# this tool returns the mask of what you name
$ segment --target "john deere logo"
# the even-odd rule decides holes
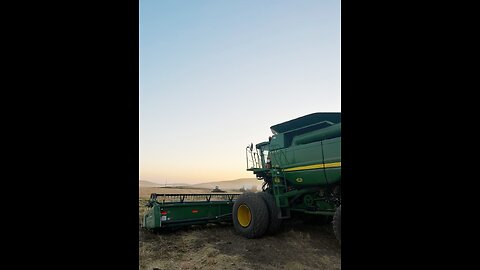
[[[280,183],[280,180],[277,176],[274,180],[275,183]]]
[[[302,178],[296,178],[296,182],[300,183],[304,181],[303,180]]]

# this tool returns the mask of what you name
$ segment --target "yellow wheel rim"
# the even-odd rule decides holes
[[[239,224],[243,227],[248,227],[251,221],[251,212],[248,206],[244,204],[243,204],[239,206],[237,213],[237,217]]]

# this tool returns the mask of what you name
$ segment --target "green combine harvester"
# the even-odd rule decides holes
[[[314,113],[275,125],[270,128],[273,134],[268,140],[255,145],[251,144],[246,148],[247,170],[253,172],[259,180],[263,181],[262,192],[239,194],[214,194],[225,199],[214,202],[209,199],[202,201],[185,202],[183,199],[168,203],[157,201],[158,195],[153,193],[149,201],[150,211],[144,216],[144,227],[151,229],[164,227],[216,222],[229,219],[233,222],[235,230],[241,235],[248,238],[257,238],[267,234],[275,234],[281,227],[282,221],[291,217],[294,212],[312,215],[328,216],[332,218],[333,229],[337,239],[341,242],[341,113]],[[193,197],[199,198],[206,195],[194,194]]]
[[[236,231],[247,238],[253,238],[260,237],[266,233],[276,233],[280,227],[282,220],[290,218],[293,211],[313,215],[333,216],[333,228],[337,239],[341,241],[341,113],[314,113],[270,127],[273,134],[268,141],[256,144],[255,148],[251,145],[246,149],[247,161],[247,170],[252,171],[259,180],[263,180],[263,192],[242,195],[236,200],[233,210],[233,221]]]

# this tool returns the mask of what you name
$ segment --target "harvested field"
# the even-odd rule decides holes
[[[168,232],[152,232],[144,230],[140,226],[141,218],[147,208],[143,206],[150,191],[144,190],[142,194],[148,194],[139,200],[139,254],[140,262],[139,269],[145,270],[162,269],[253,269],[341,269],[340,257],[340,246],[336,240],[330,223],[324,224],[318,220],[305,221],[299,218],[294,218],[285,222],[282,231],[276,235],[263,237],[259,239],[247,239],[236,234],[231,223],[200,225]],[[184,189],[183,192],[200,193],[198,189],[190,190]],[[174,193],[179,193],[177,189],[163,188],[170,190]],[[203,191],[210,194],[209,190]],[[155,192],[159,193],[158,188]]]

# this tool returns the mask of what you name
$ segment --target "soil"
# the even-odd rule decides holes
[[[139,223],[139,256],[140,262],[139,269],[145,270],[166,269],[256,269],[341,269],[341,258],[340,245],[335,238],[330,220],[324,223],[317,220],[307,220],[297,217],[292,219],[285,221],[281,231],[277,234],[272,236],[265,236],[259,239],[247,239],[236,234],[232,224],[228,223],[193,226],[172,231],[151,232],[141,228]],[[140,200],[139,222],[145,210],[142,205],[143,200]]]

